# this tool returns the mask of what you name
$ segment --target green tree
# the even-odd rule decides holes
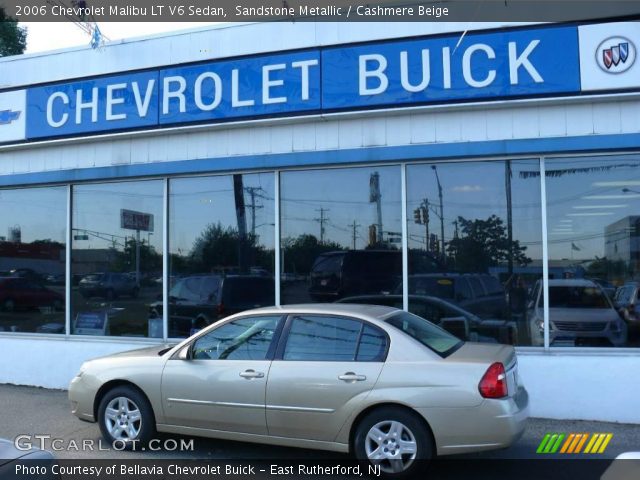
[[[0,7],[0,57],[22,54],[26,48],[27,40],[27,32],[26,28],[18,26],[18,22],[14,19],[6,15],[4,9]]]
[[[307,275],[309,273],[317,257],[323,253],[334,251],[345,250],[339,243],[329,242],[320,243],[316,236],[309,234],[303,234],[295,238],[288,238],[283,241],[284,259],[284,271]]]
[[[491,215],[488,219],[484,220],[479,219],[469,220],[459,216],[457,220],[460,227],[461,236],[453,239],[448,243],[447,250],[450,260],[457,270],[471,272],[486,272],[489,267],[506,263],[511,253],[514,265],[525,265],[531,262],[530,258],[525,255],[526,246],[521,246],[517,240],[512,241],[510,247],[505,225],[503,220],[495,215]]]

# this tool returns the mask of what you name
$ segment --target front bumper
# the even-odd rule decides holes
[[[72,379],[69,388],[68,397],[71,404],[72,413],[82,420],[92,422],[96,421],[93,410],[93,405],[95,396],[92,389],[88,388],[84,376],[77,376]]]
[[[504,399],[485,399],[479,406],[472,408],[423,408],[417,409],[425,418],[430,425],[434,434],[438,455],[447,455],[507,448],[517,441],[524,432],[529,414],[529,398],[526,389],[520,385],[515,396]]]

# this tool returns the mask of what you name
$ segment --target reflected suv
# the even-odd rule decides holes
[[[625,346],[627,339],[627,326],[615,309],[611,301],[600,285],[590,280],[582,279],[549,279],[549,298],[550,344],[560,345],[567,344],[579,346]],[[543,311],[544,305],[542,283],[539,279],[535,286],[527,310],[527,315],[532,345],[537,346],[544,345]]]
[[[108,273],[96,273],[85,276],[79,283],[79,291],[84,298],[97,297],[105,298],[111,300],[123,295],[135,298],[139,295],[139,287],[136,281],[131,275],[124,273]]]
[[[249,309],[265,306],[269,306],[275,304],[275,288],[273,278],[257,275],[195,275],[179,279],[171,289],[169,293],[169,337],[183,337],[191,335],[193,332],[230,315]],[[162,302],[158,301],[150,305],[150,318],[160,318],[162,314]]]

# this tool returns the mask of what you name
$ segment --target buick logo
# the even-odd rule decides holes
[[[597,47],[596,54],[596,61],[600,68],[607,73],[618,74],[627,71],[634,64],[636,57],[636,49],[634,44],[628,39],[624,37],[610,37],[604,41]]]

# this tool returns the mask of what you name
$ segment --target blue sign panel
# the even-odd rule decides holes
[[[550,28],[479,34],[467,34],[458,45],[461,35],[428,39],[381,43],[345,48],[331,48],[323,51],[323,109],[337,109],[383,105],[412,104],[547,94],[580,91],[578,43],[577,29],[573,27]]]
[[[88,133],[158,125],[158,72],[146,72],[106,77],[71,83],[31,88],[27,92],[27,125],[26,134],[27,138],[36,138]]]
[[[182,123],[240,117],[272,115],[281,113],[317,110],[321,109],[320,80],[320,53],[316,50],[308,52],[265,56],[237,60],[216,62],[194,66],[168,69],[160,71],[161,85],[161,104],[160,124]]]
[[[550,95],[580,91],[578,29],[574,26],[551,26],[500,32],[459,34],[432,38],[380,42],[354,46],[343,46],[216,61],[197,65],[179,66],[147,72],[116,75],[27,89],[26,137],[30,139],[95,133],[136,128],[219,121],[237,118],[257,118],[275,115],[422,104]]]

